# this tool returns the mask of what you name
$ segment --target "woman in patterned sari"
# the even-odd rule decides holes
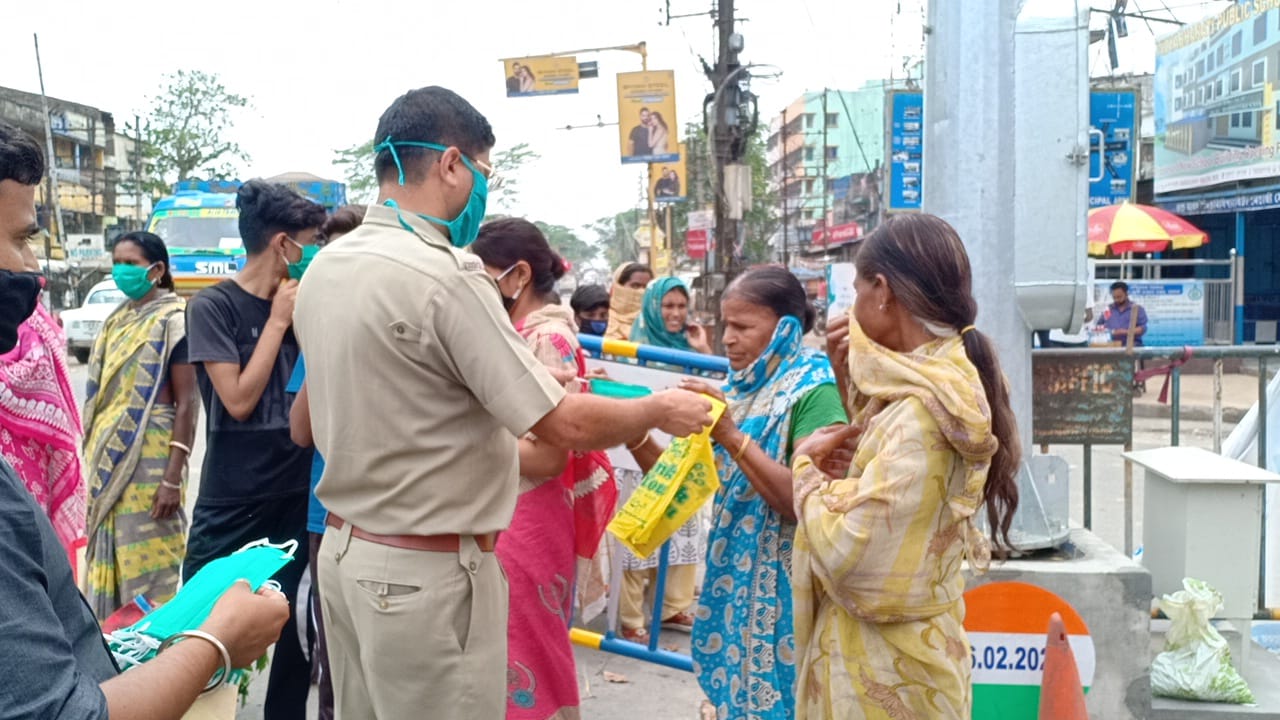
[[[0,454],[9,462],[39,505],[45,510],[69,559],[74,572],[79,576],[78,553],[85,545],[85,484],[78,450],[81,436],[81,425],[66,360],[66,338],[57,321],[44,305],[42,297],[37,303],[34,313],[18,327],[18,342],[11,351],[0,355]]]
[[[793,717],[795,678],[790,556],[795,527],[790,466],[792,449],[818,429],[847,422],[827,357],[803,345],[803,337],[816,318],[799,281],[783,267],[765,267],[745,273],[730,286],[722,299],[723,341],[732,371],[723,393],[695,379],[684,382],[684,388],[726,398],[729,409],[712,431],[722,483],[714,499],[704,582],[693,629],[692,649],[695,669],[700,685],[722,719],[747,720],[784,719]]]
[[[1020,443],[994,344],[973,326],[978,307],[971,295],[970,265],[960,238],[945,221],[926,214],[892,218],[864,240],[857,259],[856,300],[848,327],[848,354],[854,423],[847,432],[818,432],[797,449],[794,467],[795,506],[799,521],[794,559],[795,623],[799,671],[797,718],[969,718],[972,703],[970,650],[963,624],[964,559],[981,572],[987,565],[991,548],[972,522],[984,502],[996,541],[1005,545],[1016,506]],[[842,447],[855,450],[844,472],[832,472],[831,451]]]
[[[187,465],[193,441],[198,410],[194,369],[186,361],[185,302],[174,293],[167,250],[158,235],[137,231],[120,237],[113,250],[113,276],[120,290],[129,298],[106,320],[91,355],[85,411],[85,456],[90,488],[87,600],[97,616],[104,619],[140,594],[153,602],[166,602],[176,591],[185,550],[186,517],[182,509]]]
[[[495,551],[509,579],[509,592],[507,720],[575,720],[580,717],[576,667],[568,632],[574,609],[576,576],[579,601],[584,609],[604,598],[603,579],[591,563],[616,504],[617,492],[608,458],[603,452],[571,453],[558,477],[540,476],[521,460],[520,492],[511,526],[500,535]],[[496,282],[514,326],[527,343],[535,356],[559,377],[582,378],[586,363],[576,335],[576,321],[571,308],[554,303],[556,282],[567,271],[564,261],[551,249],[541,231],[525,220],[511,218],[486,222],[470,250],[479,256]],[[576,380],[569,383],[570,391],[580,388]]]

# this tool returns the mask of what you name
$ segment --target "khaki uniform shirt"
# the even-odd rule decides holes
[[[495,285],[476,256],[453,247],[435,227],[408,211],[398,213],[413,231],[406,230],[392,207],[370,206],[364,224],[318,254],[309,267],[299,292],[294,323],[307,365],[307,383],[316,445],[327,464],[316,494],[327,509],[364,530],[381,534],[481,534],[505,529],[512,518],[517,494],[518,454],[517,439],[558,405],[566,394],[514,330]]]

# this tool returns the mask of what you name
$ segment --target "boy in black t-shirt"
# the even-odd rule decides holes
[[[277,544],[296,539],[300,546],[293,559],[276,577],[291,603],[291,622],[284,626],[274,652],[264,711],[265,720],[304,719],[311,670],[294,625],[298,583],[306,568],[306,524],[311,450],[298,447],[290,438],[289,413],[293,398],[285,390],[299,352],[291,327],[299,276],[316,250],[319,228],[326,218],[324,209],[284,186],[253,180],[238,190],[239,228],[248,259],[241,273],[197,294],[187,305],[189,360],[196,366],[197,379],[207,418],[207,444],[198,497],[193,513],[183,577],[185,582],[205,564],[264,537]]]

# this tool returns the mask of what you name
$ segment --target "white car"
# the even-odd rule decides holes
[[[77,309],[64,310],[60,315],[67,339],[68,352],[83,364],[89,359],[92,348],[105,320],[126,298],[111,278],[93,285],[82,306]]]

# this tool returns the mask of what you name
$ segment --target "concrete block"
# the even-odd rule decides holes
[[[1149,680],[1150,640],[1151,576],[1146,570],[1087,530],[1072,529],[1068,542],[1059,549],[1036,554],[1032,557],[993,562],[990,571],[982,576],[968,575],[968,589],[992,582],[1015,581],[1036,585],[1056,594],[1072,605],[1087,625],[1095,647],[1096,671],[1086,702],[1091,717],[1112,720],[1144,720],[1150,716],[1151,700]]]

